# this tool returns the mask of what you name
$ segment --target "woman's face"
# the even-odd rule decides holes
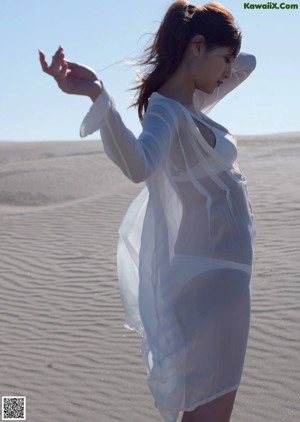
[[[225,79],[231,77],[231,71],[232,63],[235,59],[235,58],[230,51],[230,47],[219,47],[209,50],[202,46],[199,53],[195,58],[192,68],[192,70],[195,88],[209,94],[213,92],[216,88],[222,84]]]

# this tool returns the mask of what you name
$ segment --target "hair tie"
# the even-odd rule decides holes
[[[184,8],[184,18],[187,20],[191,20],[193,17],[196,11],[196,7],[195,6],[191,4],[187,4]]]

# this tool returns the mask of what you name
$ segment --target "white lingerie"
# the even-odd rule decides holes
[[[221,129],[215,126],[210,124],[205,120],[198,115],[191,113],[191,115],[194,120],[198,120],[204,125],[209,128],[214,135],[215,140],[215,144],[214,149],[216,149],[220,155],[222,155],[226,161],[233,163],[237,158],[237,149],[236,138],[225,129],[226,128]]]
[[[231,77],[210,95],[197,90],[194,95],[194,108],[200,112],[195,116],[180,103],[153,92],[142,122],[143,129],[138,139],[126,127],[117,111],[113,100],[105,88],[82,122],[80,133],[82,137],[99,129],[106,154],[134,183],[145,181],[145,186],[130,206],[120,226],[117,260],[120,293],[125,312],[125,327],[138,332],[142,336],[141,353],[146,368],[148,385],[158,409],[165,421],[175,422],[180,411],[193,409],[237,388],[240,383],[247,344],[250,316],[250,292],[255,230],[255,223],[248,194],[247,183],[237,164],[237,151],[234,137],[220,128],[210,127],[216,139],[215,148],[210,147],[195,122],[195,118],[205,125],[210,124],[200,116],[208,112],[217,102],[247,78],[255,67],[255,57],[241,52],[233,64]]]

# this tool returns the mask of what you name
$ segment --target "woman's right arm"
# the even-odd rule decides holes
[[[94,103],[83,121],[79,134],[84,137],[100,129],[105,151],[110,158],[123,172],[130,179],[136,183],[146,180],[151,174],[166,158],[177,123],[168,105],[161,101],[150,102],[142,122],[142,132],[138,139],[127,129],[115,107],[114,102],[93,70],[85,66],[65,60],[63,50],[61,46],[52,58],[51,66],[46,61],[44,53],[40,51],[40,60],[43,71],[53,77],[62,91],[71,94],[89,96]]]
[[[39,59],[43,71],[54,78],[57,84],[62,91],[69,94],[86,96],[90,97],[92,101],[96,100],[98,96],[102,91],[101,83],[93,70],[89,67],[65,60],[63,47],[60,47],[52,57],[52,61],[50,65],[47,63],[44,52],[39,49]]]
[[[176,126],[176,122],[172,116],[172,111],[162,102],[150,103],[142,121],[142,132],[138,138],[125,126],[116,108],[113,99],[103,86],[103,91],[96,100],[83,120],[80,130],[81,137],[84,137],[100,129],[101,136],[106,154],[123,172],[129,179],[136,183],[146,180],[160,165],[167,157],[168,152]]]

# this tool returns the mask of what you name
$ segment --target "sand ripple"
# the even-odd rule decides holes
[[[0,145],[1,157],[0,186],[0,248],[1,324],[0,371],[2,395],[25,395],[27,399],[27,420],[31,422],[48,422],[157,421],[161,420],[149,394],[144,370],[139,353],[139,336],[122,328],[123,312],[118,292],[116,273],[116,249],[119,224],[129,203],[142,187],[131,183],[111,164],[97,144],[92,142],[78,143],[57,143]],[[300,138],[282,136],[262,139],[241,139],[239,143],[240,151],[240,163],[247,176],[253,207],[257,220],[257,239],[253,283],[253,305],[252,322],[245,370],[232,422],[300,421],[300,329],[300,227],[299,222]]]

